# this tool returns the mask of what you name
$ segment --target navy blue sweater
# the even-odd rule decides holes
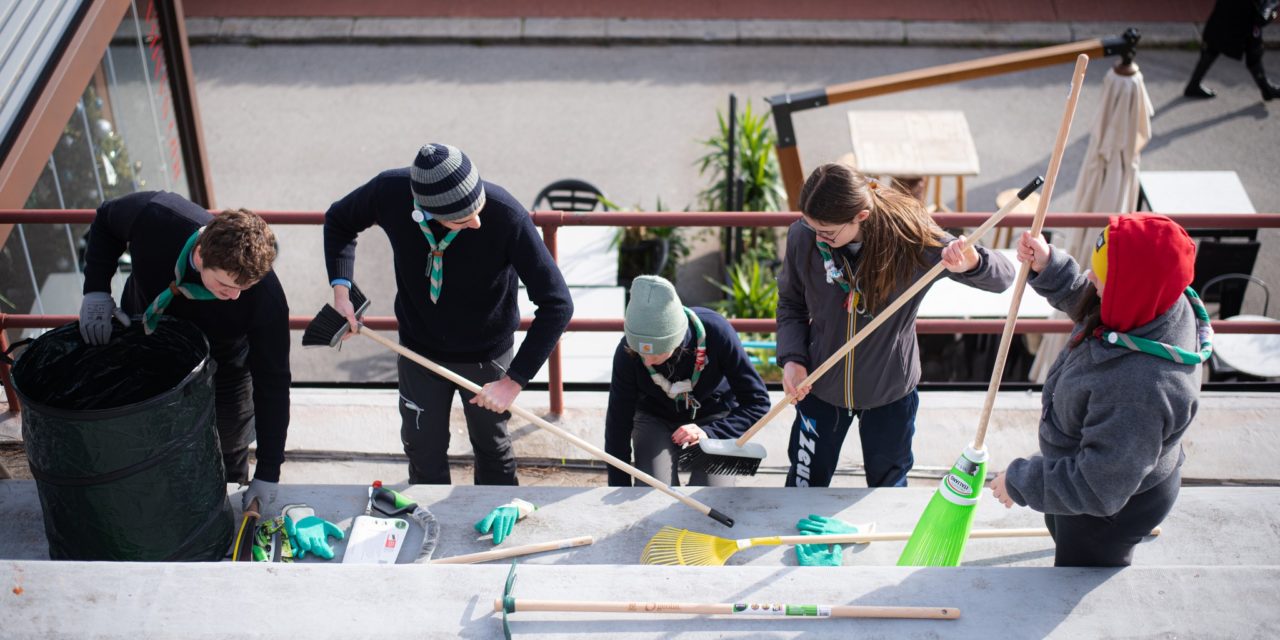
[[[770,400],[764,383],[752,365],[733,327],[719,314],[706,308],[692,307],[706,330],[707,363],[693,391],[700,406],[696,418],[691,419],[691,412],[669,397],[651,378],[640,356],[629,351],[624,337],[615,351],[605,427],[605,451],[629,463],[632,458],[631,439],[636,411],[642,411],[670,422],[673,431],[684,424],[696,423],[713,439],[737,438],[769,411]],[[691,379],[696,355],[696,339],[691,326],[681,346],[669,360],[654,368],[672,382]],[[609,486],[631,486],[632,478],[621,470],[609,467]],[[728,411],[727,415],[708,422],[709,418]]]
[[[461,230],[443,254],[443,282],[437,303],[430,300],[428,275],[430,246],[412,215],[414,211],[408,168],[387,170],[335,203],[327,210],[324,231],[325,259],[329,277],[354,280],[354,263],[357,234],[376,224],[384,230],[392,245],[397,292],[394,306],[402,345],[439,362],[482,362],[499,356],[512,347],[520,319],[518,305],[519,281],[524,282],[530,300],[537,306],[533,321],[506,374],[523,387],[545,363],[572,316],[573,304],[561,273],[542,240],[527,211],[504,188],[485,181],[486,203],[480,214],[481,228]],[[448,230],[434,220],[428,224],[439,241]]]
[[[274,270],[234,300],[196,301],[177,295],[164,313],[193,322],[209,339],[213,359],[224,366],[240,357],[247,342],[249,371],[252,377],[254,411],[258,445],[255,478],[278,482],[290,417],[290,388],[288,302]],[[213,219],[208,211],[178,195],[166,192],[140,192],[102,203],[91,226],[85,260],[85,292],[109,292],[119,258],[127,248],[131,253],[133,269],[119,304],[130,315],[139,314],[172,282],[178,256],[192,234]],[[199,272],[189,267],[185,281],[199,283]]]

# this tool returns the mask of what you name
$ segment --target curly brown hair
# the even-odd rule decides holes
[[[799,199],[801,211],[814,220],[834,225],[849,223],[864,209],[870,214],[862,223],[862,257],[855,268],[853,279],[861,288],[869,311],[874,314],[887,305],[891,296],[907,282],[916,268],[929,268],[921,248],[942,246],[943,231],[932,219],[920,201],[902,192],[868,179],[865,175],[844,164],[832,163],[816,168],[803,185]]]
[[[249,285],[257,282],[267,275],[277,254],[276,238],[273,232],[261,217],[244,208],[232,210],[226,210],[216,216],[205,228],[197,242],[203,267],[224,270],[240,285]]]

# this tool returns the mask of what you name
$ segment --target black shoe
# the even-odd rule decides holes
[[[1280,86],[1278,86],[1269,82],[1266,82],[1260,85],[1261,94],[1263,99],[1264,100],[1268,101],[1275,98],[1280,98]]]
[[[1215,98],[1216,92],[1203,86],[1202,84],[1196,83],[1194,84],[1188,84],[1184,90],[1184,96],[1188,98],[1203,99]]]

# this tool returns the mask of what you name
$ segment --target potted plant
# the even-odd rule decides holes
[[[619,251],[617,284],[628,290],[635,277],[648,274],[660,275],[674,283],[676,279],[676,271],[681,260],[689,254],[690,248],[678,227],[650,226],[620,227],[613,242]],[[654,211],[658,212],[666,210],[660,198],[657,198]],[[632,210],[641,210],[639,203]]]

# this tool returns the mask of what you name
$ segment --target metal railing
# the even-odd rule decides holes
[[[707,227],[788,226],[799,218],[799,212],[596,212],[533,211],[531,216],[535,224],[542,228],[544,241],[553,258],[558,260],[558,229],[567,226],[680,226]],[[1186,229],[1241,229],[1280,228],[1280,214],[1237,214],[1190,213],[1167,215]],[[0,210],[0,224],[88,224],[96,213],[92,210]],[[916,319],[917,334],[967,333],[972,334],[1002,334],[1005,319]],[[52,328],[78,320],[77,316],[9,314],[0,313],[0,351],[8,350],[6,328]],[[562,415],[564,387],[561,350],[558,342],[547,363],[551,414]],[[1047,213],[1044,227],[1050,228],[1107,226],[1109,214],[1089,213]],[[258,211],[264,220],[273,225],[321,225],[325,221],[323,212],[299,211]],[[1015,334],[1069,333],[1074,325],[1070,320],[1025,319],[1015,321]],[[1280,334],[1280,323],[1253,321],[1213,322],[1214,330],[1219,333],[1245,333]],[[572,318],[566,331],[622,332],[623,318]],[[945,228],[977,227],[991,217],[990,213],[939,213],[931,215],[936,223]],[[776,333],[776,321],[772,319],[730,319],[731,325],[740,332]],[[20,407],[10,379],[8,366],[0,361],[0,379],[3,383],[11,411],[18,412]],[[364,317],[365,325],[377,330],[398,330],[398,323],[393,316]],[[1012,213],[999,222],[998,227],[1030,227],[1034,214]],[[289,329],[303,330],[312,318],[307,316],[290,316]],[[521,318],[520,329],[527,330],[532,318]]]

